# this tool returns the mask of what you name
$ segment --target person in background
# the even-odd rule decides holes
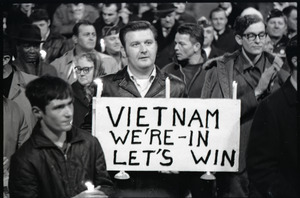
[[[52,24],[51,29],[52,27],[53,32],[58,33],[68,38],[72,37],[72,30],[75,24],[82,20],[85,20],[91,22],[89,23],[94,23],[97,18],[99,17],[99,13],[97,9],[94,7],[90,5],[82,3],[69,3],[65,4],[63,3],[57,7],[53,15]]]
[[[210,12],[210,19],[214,28],[214,39],[212,43],[212,45],[224,51],[224,52],[228,52],[231,53],[238,49],[239,47],[235,39],[233,30],[228,26],[227,27],[228,20],[225,11],[221,8],[217,7]]]
[[[71,84],[75,82],[78,79],[74,70],[75,66],[75,57],[82,53],[87,53],[92,52],[96,54],[96,56],[100,63],[104,71],[104,74],[108,74],[113,73],[118,71],[118,66],[116,60],[112,57],[105,54],[99,52],[95,50],[96,40],[96,32],[95,28],[91,22],[85,21],[81,21],[74,25],[72,38],[75,45],[75,47],[67,52],[61,57],[54,60],[51,64],[57,69],[59,77],[65,80]]]
[[[289,40],[287,36],[285,34],[287,30],[287,20],[282,11],[281,11],[277,9],[274,9],[269,12],[269,14],[266,19],[267,23],[267,32],[273,44],[273,53],[283,58],[285,58],[286,52],[285,54],[285,49],[287,44]]]
[[[204,32],[203,28],[198,25],[194,23],[186,23],[179,26],[176,33],[175,38],[175,48],[174,46],[175,53],[174,62],[169,64],[162,68],[162,71],[168,73],[172,74],[178,77],[185,83],[186,87],[186,95],[191,98],[201,98],[201,92],[205,77],[206,71],[202,67],[202,66],[206,60],[206,56],[203,50]]]
[[[173,75],[162,72],[155,64],[155,60],[157,51],[156,29],[147,21],[131,21],[120,30],[120,39],[128,59],[128,65],[121,70],[114,74],[107,75],[102,77],[103,89],[101,97],[134,97],[157,98],[164,98],[165,94],[166,78],[169,77],[171,86],[170,95],[171,98],[179,98],[184,96],[185,85],[180,79]],[[116,194],[112,195],[115,197],[180,197],[179,192],[180,187],[178,174],[165,174],[157,172],[133,171],[129,173],[131,179],[119,181],[115,178],[114,182],[116,185]],[[92,105],[90,105],[89,114],[86,116],[83,128],[91,130],[92,114]],[[117,172],[111,172],[112,177]]]
[[[284,8],[282,12],[286,16],[287,20],[287,34],[288,38],[291,38],[297,35],[297,7],[292,5],[289,6]]]
[[[71,123],[73,118],[73,94],[71,86],[65,81],[57,77],[47,76],[43,76],[30,82],[26,88],[26,95],[31,104],[33,113],[37,117],[38,121],[29,139],[11,157],[9,185],[10,198],[25,198],[40,197],[47,198],[60,197],[84,198],[96,197],[108,197],[113,191],[112,182],[106,169],[106,165],[103,151],[98,140],[89,133],[77,128],[72,127]],[[87,187],[85,185],[85,181],[90,181],[96,188],[90,192],[86,191]]]
[[[19,36],[14,39],[16,39],[17,47],[17,57],[13,62],[12,64],[16,66],[19,70],[24,72],[30,74],[38,76],[47,75],[57,76],[57,72],[55,68],[42,60],[40,53],[40,44],[43,42],[41,38],[41,32],[39,28],[35,25],[29,24],[24,24],[21,29],[18,35]]]
[[[260,103],[255,114],[251,130],[248,153],[247,164],[250,180],[254,186],[254,189],[258,190],[258,191],[251,192],[250,197],[274,197],[272,198],[287,197],[294,198],[299,197],[299,178],[297,174],[298,169],[297,165],[297,145],[299,145],[298,136],[299,138],[299,129],[297,125],[298,120],[297,117],[297,107],[299,103],[297,95],[297,60],[299,49],[297,42],[297,37],[295,36],[288,42],[286,49],[286,58],[291,70],[291,75],[286,81],[282,87]]]
[[[85,53],[78,55],[75,59],[75,72],[77,76],[77,80],[72,84],[73,94],[74,92],[74,107],[73,126],[80,127],[84,120],[85,115],[87,114],[89,109],[89,105],[95,92],[95,88],[94,79],[103,75],[102,69],[96,57],[96,54],[92,53]]]
[[[179,25],[179,23],[176,19],[176,7],[171,3],[159,3],[156,10],[157,21],[153,26],[157,29],[157,33],[158,49],[157,56],[155,64],[159,66],[157,67],[161,68],[169,63],[171,63],[175,53],[174,50],[174,41],[176,32]]]
[[[104,34],[104,27],[118,26],[120,28],[125,25],[122,20],[119,14],[119,13],[122,8],[122,7],[121,3],[106,3],[102,5],[101,9],[101,13],[100,15],[93,24],[96,29],[97,36],[96,41],[96,45],[95,49],[100,52],[103,52],[104,50],[103,48],[102,50],[101,44]]]
[[[189,23],[196,23],[196,20],[192,13],[190,13],[187,9],[186,11],[186,7],[187,3],[183,2],[179,2],[177,3],[173,3],[176,8],[176,18],[175,16],[176,20],[180,23],[178,24]]]
[[[37,76],[31,75],[21,71],[14,65],[12,63],[12,52],[11,43],[8,37],[4,35],[3,40],[3,71],[2,88],[4,97],[17,103],[24,112],[26,122],[28,126],[28,130],[30,134],[36,122],[36,120],[31,110],[31,106],[28,100],[25,95],[25,86],[31,81],[38,77]]]
[[[29,137],[31,133],[27,124],[25,117],[24,112],[17,103],[3,96],[3,134],[3,192],[4,198],[9,198],[9,192],[8,185],[9,177],[10,161],[11,157]]]
[[[232,98],[233,94],[232,85],[234,80],[237,84],[237,99],[241,100],[240,138],[239,163],[239,171],[230,173],[222,172],[216,174],[218,194],[219,197],[248,197],[249,193],[248,185],[249,183],[246,167],[246,154],[250,132],[250,129],[256,108],[263,98],[279,88],[285,81],[289,74],[281,68],[283,61],[279,58],[262,50],[265,43],[266,34],[265,25],[262,19],[256,15],[247,15],[242,17],[238,17],[235,22],[234,28],[235,32],[235,38],[241,48],[233,53],[224,55],[220,57],[207,61],[203,67],[207,69],[204,85],[202,91],[201,98]]]
[[[123,68],[126,64],[127,65],[126,55],[124,53],[122,49],[123,48],[119,38],[119,34],[120,28],[116,26],[111,26],[113,27],[104,27],[104,33],[105,31],[104,38],[104,43],[105,49],[104,54],[110,55],[111,56],[117,61],[119,70]]]
[[[42,40],[43,42],[41,48],[46,54],[44,54],[43,60],[47,63],[49,63],[53,61],[57,58],[61,56],[67,51],[73,48],[73,43],[68,42],[66,38],[58,33],[54,33],[50,28],[51,22],[48,14],[46,10],[44,9],[35,9],[32,14],[31,13],[30,19],[33,25],[35,25],[40,28]]]
[[[218,48],[212,45],[212,43],[214,39],[214,29],[210,21],[204,19],[202,20],[198,20],[198,25],[199,25],[203,28],[204,32],[204,36],[203,47],[202,47],[205,52],[207,58],[209,59],[217,57],[223,55],[225,52]]]

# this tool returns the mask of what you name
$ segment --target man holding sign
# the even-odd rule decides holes
[[[235,80],[237,83],[237,99],[241,99],[241,129],[239,169],[239,173],[221,173],[217,175],[217,182],[219,191],[217,196],[224,197],[248,197],[248,179],[245,162],[246,152],[250,130],[255,110],[259,102],[268,95],[272,91],[278,88],[280,84],[284,82],[288,76],[281,68],[283,63],[281,59],[263,51],[263,47],[265,43],[266,35],[265,25],[262,19],[256,15],[247,15],[236,19],[234,27],[235,31],[235,39],[242,48],[231,54],[226,54],[216,59],[213,59],[204,65],[208,69],[205,81],[202,91],[202,98],[233,98],[233,93],[232,85]]]
[[[170,97],[179,98],[184,97],[185,84],[180,79],[172,75],[161,72],[159,68],[154,64],[157,52],[157,43],[156,39],[157,35],[155,28],[147,21],[134,21],[129,23],[120,30],[120,39],[128,59],[128,65],[118,72],[114,74],[108,75],[102,78],[103,89],[101,96],[108,97],[131,97],[162,98],[166,98],[166,79],[169,77]],[[174,197],[179,196],[177,190],[179,189],[178,182],[179,174],[165,174],[157,172],[139,172],[135,171],[130,173],[129,171],[130,179],[123,182],[127,187],[119,196],[157,197]],[[92,117],[91,110],[86,119],[85,128],[90,128]],[[122,181],[116,181],[118,186]]]

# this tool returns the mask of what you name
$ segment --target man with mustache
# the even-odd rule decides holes
[[[204,66],[208,70],[205,78],[205,82],[202,91],[201,98],[232,98],[233,94],[232,87],[233,81],[237,81],[237,99],[241,100],[240,156],[239,159],[239,171],[236,173],[217,173],[217,180],[218,195],[221,197],[247,197],[249,192],[248,187],[249,182],[246,170],[246,151],[252,122],[256,108],[262,99],[278,88],[289,76],[287,72],[281,69],[283,63],[281,59],[262,50],[265,43],[266,35],[265,25],[262,19],[256,15],[247,15],[236,19],[234,27],[235,31],[235,38],[237,42],[242,48],[231,54],[226,54],[220,57],[207,62]]]

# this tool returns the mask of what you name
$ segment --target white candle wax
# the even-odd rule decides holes
[[[86,182],[85,183],[86,188],[87,186],[87,191],[90,192],[94,190],[94,184],[93,186],[92,182],[88,181]]]
[[[97,93],[96,97],[98,98],[101,97],[103,89],[103,84],[101,79],[99,78],[95,79],[94,81],[97,85]]]
[[[232,98],[233,96],[233,99],[237,99],[237,82],[235,81],[233,81],[232,86],[233,94]]]
[[[168,76],[165,81],[165,84],[166,88],[165,86],[166,90],[166,98],[170,98],[170,80]]]

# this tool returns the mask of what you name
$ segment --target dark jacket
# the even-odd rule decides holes
[[[299,129],[297,129],[297,92],[288,79],[281,88],[260,103],[258,107],[254,118],[250,136],[247,163],[250,181],[252,181],[258,190],[266,197],[278,198],[281,197],[299,197],[299,177],[297,174],[298,167],[297,166],[297,149],[299,133]]]
[[[231,53],[240,48],[240,47],[237,42],[236,42],[234,33],[232,29],[228,27],[226,27],[225,31],[220,35],[219,36],[218,40],[213,39],[212,45],[226,52]]]
[[[175,54],[175,49],[174,51],[175,46],[174,41],[178,26],[179,26],[179,23],[176,19],[175,23],[171,29],[169,33],[166,38],[163,35],[162,27],[159,19],[153,26],[156,28],[157,32],[157,36],[158,50],[156,59],[155,64],[160,68],[172,62],[173,62],[173,58]]]
[[[205,79],[205,83],[203,87],[201,97],[204,98],[232,98],[232,83],[235,79],[238,83],[237,92],[237,99],[241,99],[241,109],[240,132],[240,140],[239,173],[221,173],[217,175],[217,182],[220,196],[229,197],[227,196],[238,197],[242,197],[247,195],[248,191],[248,182],[247,173],[245,172],[246,164],[246,152],[249,139],[250,129],[255,111],[260,101],[256,99],[254,92],[255,87],[251,83],[252,78],[243,73],[243,65],[234,64],[242,54],[242,50],[238,50],[231,54],[226,54],[218,58],[208,61],[204,66],[204,68],[208,69]],[[266,96],[281,86],[285,81],[289,75],[287,72],[282,69],[278,72],[273,85],[264,96]],[[275,57],[267,52],[263,52],[265,68],[269,68],[274,63]],[[237,80],[235,75],[239,76]]]
[[[225,51],[222,50],[212,45],[211,47],[211,51],[208,57],[208,59],[215,58],[220,56],[226,53],[225,52]]]
[[[85,117],[88,112],[89,108],[89,102],[85,96],[84,87],[77,81],[76,81],[71,85],[74,95],[74,110],[73,121],[73,125],[77,127],[80,127],[83,122]]]
[[[26,62],[22,60],[17,58],[16,60],[12,62],[12,65],[16,66],[19,70],[25,72],[25,73],[34,75],[38,76],[47,75],[54,76],[58,76],[57,71],[53,66],[41,60],[41,57],[39,60],[36,64],[32,63],[26,63]]]
[[[106,170],[106,165],[102,149],[98,140],[89,133],[73,127],[72,130],[67,132],[67,140],[68,144],[65,153],[60,149],[50,140],[46,137],[40,127],[40,124],[37,124],[32,135],[12,157],[10,169],[10,175],[9,186],[11,198],[31,198],[35,197],[48,198],[70,198],[87,189],[83,183],[89,179],[96,186],[101,185],[101,190],[109,194],[111,191],[112,182]]]
[[[46,63],[50,63],[56,59],[57,58],[61,57],[66,52],[72,49],[73,47],[72,43],[67,41],[67,39],[63,36],[59,34],[55,33],[54,34],[51,30],[50,33],[46,40],[43,44],[42,48],[47,52],[46,58],[44,60]]]
[[[167,73],[172,74],[178,77],[185,83],[186,87],[186,95],[190,98],[199,98],[201,97],[201,93],[205,78],[206,70],[205,71],[202,67],[202,64],[196,64],[198,65],[198,69],[197,70],[193,76],[192,79],[189,79],[190,83],[191,84],[187,85],[187,79],[186,75],[183,70],[184,67],[176,60],[175,61],[163,67],[162,71]],[[205,57],[203,61],[205,62],[206,58]]]

